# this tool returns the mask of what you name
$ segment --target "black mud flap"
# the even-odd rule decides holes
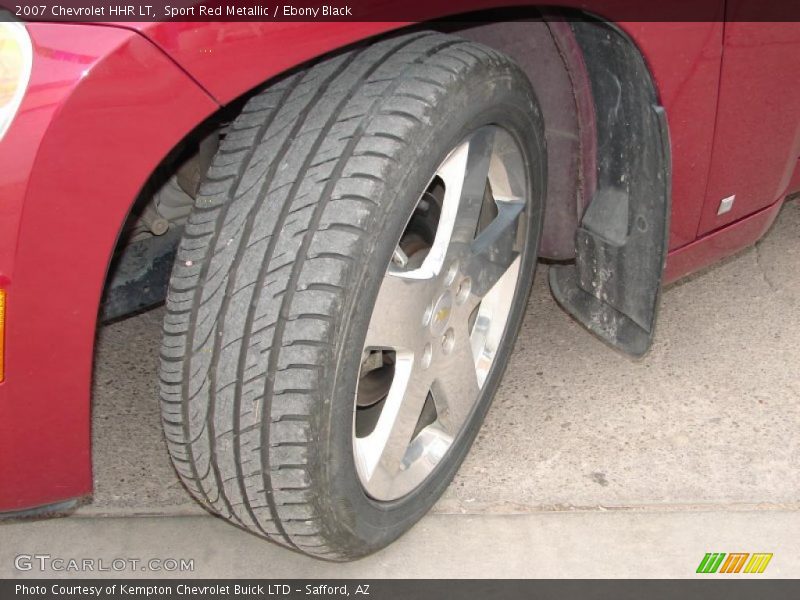
[[[171,229],[163,235],[143,239],[126,245],[112,261],[100,308],[99,320],[103,323],[111,321],[138,311],[150,308],[164,301],[166,295],[173,264],[183,227]]]
[[[652,342],[668,243],[671,169],[668,130],[665,113],[658,100],[649,72],[633,42],[611,25],[598,22],[575,22],[572,26],[585,57],[595,102],[598,138],[598,168],[597,189],[583,216],[576,237],[576,264],[551,266],[549,278],[552,293],[559,304],[590,331],[617,349],[637,357],[646,353]]]

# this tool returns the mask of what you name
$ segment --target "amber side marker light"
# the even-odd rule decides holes
[[[4,382],[4,341],[5,337],[4,335],[5,317],[6,295],[5,290],[0,289],[0,382]]]

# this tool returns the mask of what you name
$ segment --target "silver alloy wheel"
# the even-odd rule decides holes
[[[374,356],[388,356],[393,373],[386,393],[377,407],[371,406],[371,427],[359,427],[359,414],[367,404],[357,394],[354,411],[353,446],[358,475],[366,492],[376,500],[390,501],[410,493],[428,477],[448,451],[477,404],[504,334],[516,291],[522,251],[527,235],[528,182],[521,150],[512,136],[499,126],[486,126],[475,131],[449,153],[431,180],[442,190],[440,210],[433,240],[425,250],[408,257],[399,244],[381,284],[368,329],[363,356],[375,366]]]

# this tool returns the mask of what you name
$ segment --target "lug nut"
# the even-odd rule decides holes
[[[430,324],[433,312],[433,308],[432,306],[428,306],[425,311],[423,315],[423,319],[422,322],[425,327],[429,326]]]
[[[426,343],[423,352],[421,359],[421,365],[423,369],[427,369],[430,366],[432,358],[432,347],[430,343]]]
[[[463,304],[467,300],[470,294],[471,290],[471,278],[464,278],[459,285],[458,289],[456,293],[456,303]]]
[[[453,349],[455,342],[455,338],[453,329],[449,328],[445,333],[442,338],[442,347],[445,354],[449,354]]]
[[[454,281],[458,273],[458,262],[454,261],[450,266],[446,275],[445,280],[445,286],[450,286]]]

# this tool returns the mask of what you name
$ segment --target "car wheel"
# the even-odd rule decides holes
[[[161,374],[163,424],[173,462],[187,488],[206,507],[234,523],[292,549],[332,560],[354,559],[386,546],[425,514],[448,485],[472,443],[497,388],[523,314],[535,267],[546,174],[543,126],[536,98],[526,77],[509,58],[486,47],[447,35],[417,32],[355,48],[288,75],[252,97],[226,133],[188,221],[173,270],[164,325]]]

